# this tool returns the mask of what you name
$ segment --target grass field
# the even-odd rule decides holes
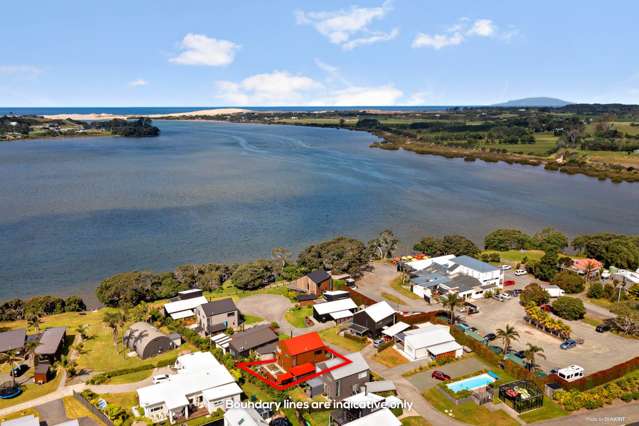
[[[305,307],[295,308],[295,307],[288,310],[285,314],[285,318],[288,323],[297,328],[306,328],[305,318],[311,316],[313,312],[312,306],[303,306]]]
[[[541,408],[524,413],[522,413],[519,417],[526,422],[531,423],[539,421],[546,420],[566,415],[569,413],[566,411],[547,397],[544,397],[544,404]]]
[[[530,261],[539,261],[543,257],[544,253],[542,250],[516,250],[502,251],[486,250],[481,253],[491,254],[492,253],[498,253],[501,259],[500,264],[506,264],[515,265],[522,262],[525,257]]]
[[[550,133],[542,133],[534,135],[536,143],[532,144],[490,144],[485,146],[498,149],[504,149],[510,152],[521,152],[525,154],[540,156],[547,156],[550,150],[552,150],[556,145],[558,137]]]
[[[0,421],[4,422],[4,421],[18,418],[26,416],[31,415],[38,417],[40,416],[40,414],[37,409],[33,408],[29,408],[27,409],[15,412],[5,416],[0,417]]]
[[[152,368],[147,370],[138,371],[131,373],[127,374],[113,377],[104,383],[106,384],[116,384],[135,383],[143,380],[151,376],[153,372]]]
[[[104,424],[99,418],[78,401],[78,400],[71,396],[63,397],[63,403],[66,415],[70,419],[78,419],[82,417],[88,417],[90,418],[99,425],[103,426]]]
[[[138,400],[136,392],[125,392],[127,393],[108,394],[104,394],[100,395],[108,404],[115,405],[126,409],[138,405]]]
[[[451,418],[466,423],[474,425],[509,426],[517,426],[519,423],[502,410],[494,411],[490,411],[485,407],[477,405],[471,401],[456,405],[454,404],[436,388],[432,388],[425,392],[423,396],[429,402],[438,410],[443,413],[452,413]]]
[[[320,331],[319,333],[322,339],[329,343],[333,344],[342,348],[349,353],[354,352],[358,352],[362,350],[368,344],[361,341],[361,343],[354,340],[343,337],[338,334],[339,330],[339,327],[333,327]]]
[[[264,319],[258,316],[250,315],[246,314],[242,314],[243,319],[245,324],[247,325],[256,324],[264,321]]]
[[[383,298],[392,303],[399,304],[404,304],[405,302],[400,298],[392,294],[386,292],[382,292],[381,294]]]
[[[392,288],[399,293],[405,297],[416,300],[420,300],[421,298],[419,296],[412,292],[406,287],[402,286],[402,278],[400,277],[396,277],[391,283],[391,288]]]
[[[392,368],[404,364],[408,363],[408,360],[403,356],[394,348],[391,346],[374,355],[373,359],[379,363],[387,367]]]
[[[23,385],[23,392],[18,397],[11,399],[0,399],[0,409],[5,408],[31,400],[47,394],[57,389],[61,379],[61,374],[56,374],[55,379],[42,385],[38,385],[32,382],[25,385]]]

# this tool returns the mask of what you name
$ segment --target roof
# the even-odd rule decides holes
[[[457,289],[458,292],[465,292],[481,286],[481,282],[477,279],[466,275],[458,275],[451,278],[448,283],[443,284],[447,287],[453,289]]]
[[[428,351],[435,356],[455,351],[462,349],[462,346],[453,340],[432,346],[428,347]]]
[[[324,315],[336,312],[353,309],[357,309],[357,305],[353,301],[352,299],[348,298],[313,305],[313,309],[320,315]]]
[[[499,268],[482,261],[476,259],[469,256],[463,255],[451,259],[451,262],[474,270],[479,272],[486,273],[490,272],[499,271]]]
[[[373,424],[379,425],[390,426],[401,426],[401,422],[397,418],[388,408],[384,408],[366,416],[360,418],[351,422],[345,424],[342,426],[365,426]]]
[[[449,277],[439,272],[423,270],[416,276],[410,279],[412,284],[428,288],[434,287],[438,285],[447,283],[450,279]]]
[[[364,384],[364,386],[367,392],[383,392],[392,391],[396,390],[396,386],[393,381],[387,380],[383,380],[385,381],[380,381],[368,382]]]
[[[316,270],[306,275],[310,279],[314,282],[318,284],[327,280],[331,278],[329,274],[326,271],[322,270]]]
[[[0,352],[5,352],[11,350],[19,349],[23,347],[25,343],[26,339],[26,329],[16,329],[15,330],[11,330],[0,333]]]
[[[309,301],[317,299],[317,296],[313,294],[301,294],[296,296],[296,300],[301,301]]]
[[[217,300],[206,303],[201,305],[201,308],[204,312],[207,317],[211,316],[230,312],[237,311],[237,307],[231,298],[227,298],[225,299]]]
[[[395,324],[383,330],[382,333],[383,334],[390,337],[394,337],[397,334],[411,327],[407,324],[403,322],[400,321]]]
[[[255,348],[278,340],[277,334],[271,329],[269,325],[259,325],[251,328],[243,332],[234,333],[231,337],[230,346],[238,352],[242,352],[246,350],[251,350]]]
[[[367,307],[364,311],[373,321],[378,322],[396,313],[395,311],[386,301],[382,301]]]
[[[126,332],[124,338],[125,341],[129,347],[135,349],[140,355],[144,350],[146,345],[158,338],[167,338],[169,337],[162,333],[154,326],[145,322],[136,322],[129,327]]]
[[[448,326],[442,325],[431,325],[429,326],[407,331],[405,334],[404,342],[408,345],[408,344],[414,348],[428,348],[448,342],[455,342],[454,337],[450,334]]]
[[[62,327],[52,327],[44,330],[40,339],[39,344],[35,349],[35,353],[39,355],[51,355],[56,353],[59,347],[66,332],[66,328]]]
[[[189,317],[194,316],[194,311],[190,309],[182,311],[180,311],[170,314],[171,318],[175,320],[183,319]]]
[[[177,357],[176,364],[182,370],[196,372],[213,368],[215,368],[221,365],[217,359],[209,352],[195,352]]]
[[[341,290],[337,290],[335,291],[325,291],[323,294],[326,296],[337,296],[349,294],[349,292],[347,291]]]
[[[206,390],[202,393],[206,400],[213,401],[228,397],[230,396],[239,395],[243,392],[237,383],[233,382],[224,385],[209,389]]]
[[[592,271],[596,271],[603,268],[603,264],[599,261],[595,259],[583,258],[578,259],[573,259],[572,267],[576,269],[585,272],[589,267]]]
[[[297,377],[305,375],[311,373],[315,371],[315,366],[311,363],[305,363],[291,368],[289,371],[292,375]]]
[[[417,260],[406,262],[406,266],[407,265],[416,271],[420,271],[424,269],[429,267],[434,264],[446,265],[456,256],[452,255],[446,255],[444,256],[440,256],[436,257]]]
[[[331,313],[330,316],[335,320],[337,320],[352,317],[353,315],[353,313],[352,312],[348,310],[343,310],[345,311],[340,311]]]
[[[208,302],[208,300],[203,296],[198,297],[166,303],[164,306],[165,311],[169,314],[174,314],[172,313],[188,310],[192,310],[199,306]]]
[[[200,289],[195,288],[191,289],[180,291],[177,293],[180,295],[187,295],[197,293],[201,293],[204,291],[201,289]]]
[[[224,424],[230,426],[264,426],[268,424],[261,419],[260,415],[255,409],[251,407],[245,408],[232,408],[225,411],[224,418]]]
[[[40,426],[39,418],[33,415],[29,415],[21,417],[15,419],[4,421],[0,424],[3,426]]]
[[[359,352],[355,352],[344,356],[353,362],[351,363],[326,373],[334,379],[337,380],[369,370],[370,368],[363,356]],[[327,361],[316,364],[316,369],[320,371],[331,368],[344,362],[341,358],[334,358]]]
[[[313,332],[280,341],[280,347],[287,353],[291,355],[295,355],[324,348],[325,345],[317,332]]]
[[[37,374],[47,374],[51,366],[49,363],[39,363],[35,368],[34,372]]]

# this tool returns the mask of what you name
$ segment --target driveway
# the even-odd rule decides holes
[[[62,399],[56,399],[58,400],[51,401],[36,407],[37,410],[40,415],[40,420],[45,422],[49,425],[56,425],[65,422],[70,419],[67,416]]]
[[[502,303],[492,299],[481,299],[476,302],[480,309],[479,313],[466,317],[465,321],[469,324],[478,328],[482,335],[500,328],[504,328],[506,324],[514,325],[520,335],[519,340],[511,345],[516,349],[525,349],[527,343],[534,344],[543,348],[546,359],[538,357],[537,361],[543,369],[560,368],[573,364],[578,364],[585,368],[587,374],[607,368],[636,356],[636,346],[634,341],[609,333],[597,333],[594,327],[581,321],[566,321],[571,327],[573,331],[573,336],[583,338],[585,343],[569,350],[562,350],[558,347],[562,341],[531,326],[524,321],[524,309],[515,298]],[[495,341],[495,345],[501,345],[501,341]]]
[[[432,378],[431,375],[433,370],[439,370],[444,372],[453,378],[472,373],[476,371],[490,367],[477,357],[473,355],[473,357],[464,358],[460,360],[419,373],[409,377],[408,380],[418,389],[423,392],[437,385],[440,381]]]
[[[236,304],[239,310],[243,313],[261,317],[270,322],[277,321],[278,323],[283,321],[285,312],[294,305],[286,297],[278,295],[263,294],[241,298]]]

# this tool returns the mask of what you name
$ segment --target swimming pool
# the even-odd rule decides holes
[[[448,384],[447,387],[455,393],[466,390],[473,390],[479,388],[484,387],[491,383],[495,382],[496,379],[490,375],[486,373],[480,375],[472,377]]]

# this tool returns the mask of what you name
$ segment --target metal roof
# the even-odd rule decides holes
[[[251,328],[245,331],[236,333],[231,336],[230,346],[238,352],[242,352],[246,350],[251,350],[255,348],[266,344],[270,342],[277,342],[278,338],[277,334],[271,329],[269,325],[259,325]]]
[[[39,355],[52,355],[56,353],[66,333],[66,328],[62,327],[51,327],[53,328],[48,328],[43,332],[38,345],[35,350],[35,353]]]
[[[495,271],[500,269],[499,268],[471,257],[464,255],[453,258],[451,261],[457,264],[474,270],[479,272],[486,273]]]
[[[0,333],[0,352],[4,352],[17,349],[21,349],[24,345],[26,340],[26,329],[14,329],[16,330],[11,330]]]
[[[206,303],[201,305],[201,308],[204,312],[207,317],[220,314],[236,311],[237,307],[231,298],[227,298],[225,299],[217,300]]]
[[[351,363],[331,371],[328,373],[333,379],[337,380],[369,370],[370,368],[366,361],[360,353],[356,352],[344,356],[353,362]],[[334,358],[327,361],[316,364],[316,370],[319,371],[331,368],[344,362],[341,358]]]
[[[307,277],[317,284],[318,284],[327,280],[331,278],[329,274],[326,271],[322,270],[317,270],[307,274]]]

